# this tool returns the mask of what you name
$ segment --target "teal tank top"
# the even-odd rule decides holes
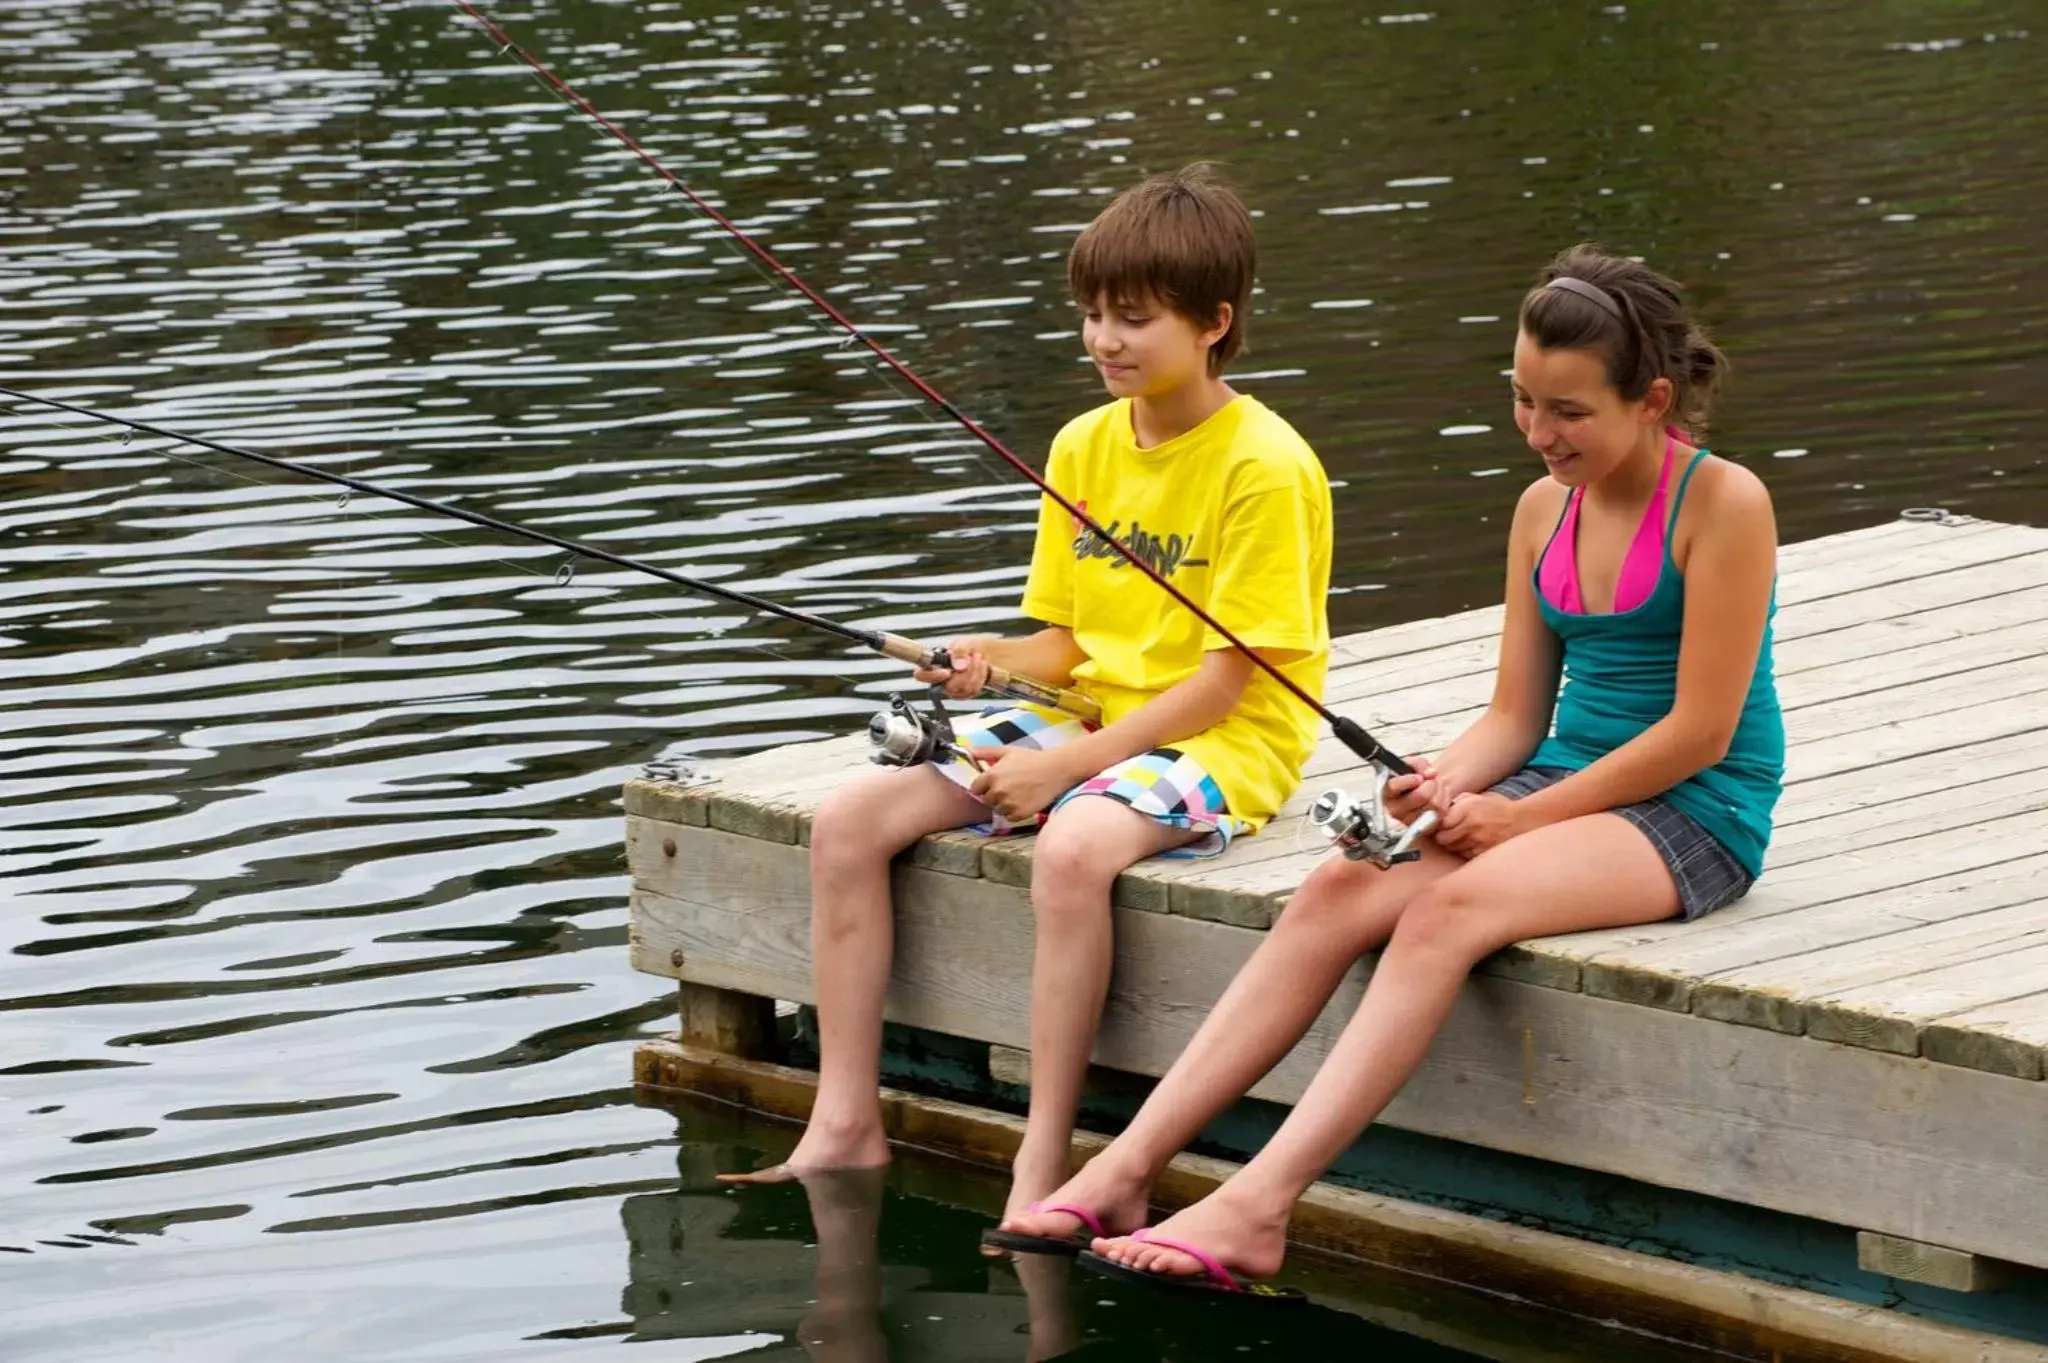
[[[1690,480],[1707,451],[1701,450],[1689,464],[1668,509],[1659,579],[1648,598],[1629,611],[1601,615],[1566,613],[1550,603],[1531,575],[1542,618],[1562,641],[1562,681],[1551,731],[1527,765],[1580,770],[1628,742],[1668,714],[1674,702],[1684,608],[1684,579],[1670,552],[1671,538]],[[1663,797],[1714,836],[1753,877],[1760,874],[1783,777],[1785,733],[1773,675],[1774,586],[1770,612],[1738,725],[1726,755],[1718,764],[1678,784]]]

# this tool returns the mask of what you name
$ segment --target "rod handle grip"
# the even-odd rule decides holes
[[[1099,705],[1077,690],[1054,686],[990,664],[986,689],[994,694],[1060,710],[1090,723],[1099,722],[1101,713]],[[916,666],[927,667],[934,665],[939,651],[898,635],[881,633],[875,646],[884,655]]]
[[[1384,747],[1364,728],[1348,717],[1338,716],[1332,719],[1332,733],[1351,751],[1364,761],[1377,765],[1394,775],[1408,775],[1414,772],[1403,758]]]

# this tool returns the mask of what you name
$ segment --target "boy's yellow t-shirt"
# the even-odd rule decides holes
[[[1149,449],[1137,446],[1129,400],[1117,400],[1074,419],[1055,437],[1046,479],[1252,648],[1272,652],[1289,679],[1320,700],[1328,659],[1327,593],[1332,545],[1331,495],[1326,475],[1312,449],[1288,423],[1256,399],[1241,394],[1194,429]],[[1104,723],[1114,722],[1196,671],[1205,652],[1230,645],[1053,502],[1044,497],[1022,609],[1027,616],[1070,629],[1087,659],[1074,673],[1078,688],[1102,705]],[[1317,738],[1319,717],[1262,671],[1255,671],[1236,709],[1221,724],[1169,745],[1200,762],[1218,784],[1232,814],[1256,827],[1271,817],[1295,788]]]

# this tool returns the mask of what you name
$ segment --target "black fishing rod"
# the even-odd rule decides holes
[[[32,393],[0,387],[0,397],[37,404],[168,440],[232,455],[281,470],[559,548],[571,554],[647,574],[689,590],[836,636],[894,659],[929,669],[951,669],[951,660],[944,648],[929,648],[893,633],[860,629],[747,592],[686,576],[650,563],[514,522],[288,459]],[[1099,706],[1080,693],[991,666],[987,689],[1002,696],[1056,708],[1092,722],[1100,717]],[[875,741],[887,752],[892,750],[878,729]],[[906,712],[899,702],[895,713]]]
[[[606,134],[626,148],[762,264],[972,436],[1010,465],[1125,561],[1147,577],[1331,726],[1334,735],[1359,757],[1388,774],[1413,774],[1409,765],[1356,722],[1333,711],[1245,643],[1128,546],[1114,537],[1088,512],[1058,491],[1024,460],[858,325],[754,238],[694,191],[689,185],[547,65],[518,44],[472,0],[450,0],[489,36],[501,55],[514,55],[555,93],[596,123]]]

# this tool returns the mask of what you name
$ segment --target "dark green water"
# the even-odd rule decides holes
[[[705,759],[858,725],[897,674],[825,643],[605,571],[555,585],[558,555],[84,424],[0,407],[0,1354],[10,1359],[551,1359],[660,1335],[663,1358],[797,1350],[819,1260],[800,1188],[741,1203],[706,1186],[714,1163],[787,1134],[631,1105],[630,1045],[668,1025],[669,991],[627,969],[618,784],[657,756]],[[2048,18],[2032,0],[1914,5],[1733,0],[1680,7],[1506,3],[1414,14],[1335,3],[543,3],[497,16],[986,424],[1034,457],[1062,419],[1096,400],[1061,292],[1064,247],[1103,197],[1144,171],[1221,158],[1262,217],[1263,283],[1241,380],[1310,435],[1338,481],[1338,626],[1362,629],[1491,600],[1506,509],[1528,473],[1501,383],[1520,289],[1552,250],[1589,236],[1644,254],[1688,281],[1739,368],[1718,441],[1770,480],[1788,539],[1875,523],[1912,504],[2048,522],[2038,426],[2048,307],[2040,225],[2048,204]],[[329,465],[914,635],[1010,625],[1035,502],[987,456],[884,382],[674,200],[494,53],[439,0],[12,0],[0,9],[0,380]],[[905,1357],[1024,1357],[1026,1305],[1013,1271],[962,1252],[1001,1186],[960,1174],[941,1193],[902,1172],[881,1212],[883,1336]],[[1207,1357],[1222,1327],[1082,1292],[1078,1328],[1136,1357]],[[1550,1328],[1436,1299],[1381,1318],[1541,1356]],[[1347,1316],[1315,1315],[1325,1356],[1409,1348]],[[1371,1316],[1379,1289],[1336,1274],[1317,1291]]]

